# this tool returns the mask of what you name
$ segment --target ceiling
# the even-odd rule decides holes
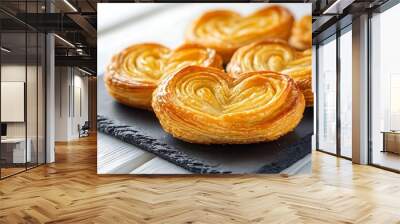
[[[96,50],[97,46],[96,39],[97,15],[97,2],[101,2],[94,0],[46,0],[8,0],[0,0],[0,19],[2,34],[2,45],[13,50],[2,59],[6,58],[14,61],[23,60],[25,55],[29,58],[33,58],[38,48],[29,42],[34,35],[28,33],[25,39],[25,31],[37,33],[48,32],[52,32],[56,33],[55,43],[56,65],[61,65],[78,66],[96,74]],[[28,44],[24,43],[27,39]]]
[[[352,19],[358,16],[363,13],[372,12],[384,4],[390,1],[397,1],[395,0],[329,0],[315,1],[313,0],[313,43],[316,44],[322,41],[327,38],[341,29],[352,23]]]
[[[109,0],[47,0],[47,5],[45,0],[0,0],[0,21],[2,32],[2,45],[12,48],[15,56],[21,55],[25,55],[25,31],[54,32],[59,36],[55,38],[56,52],[56,63],[63,65],[80,66],[85,67],[89,70],[96,72],[97,34],[96,30],[97,24],[97,3],[112,2],[154,2],[146,0],[142,1],[127,0],[123,1]],[[389,0],[286,0],[286,1],[274,0],[264,1],[256,0],[252,2],[271,2],[312,3],[313,25],[313,35],[315,42],[331,33],[336,31],[332,28],[338,21],[350,16],[350,23],[352,16],[356,16],[361,12],[378,7]],[[28,59],[30,53],[34,53],[36,48],[35,43],[28,43]],[[27,41],[30,42],[31,37],[28,35]]]

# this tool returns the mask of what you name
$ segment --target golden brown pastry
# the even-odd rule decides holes
[[[314,103],[313,99],[312,84],[312,51],[313,50],[309,49],[302,52],[296,52],[296,56],[294,60],[287,64],[286,68],[280,71],[280,73],[288,75],[294,79],[297,85],[304,95],[306,102],[306,107],[312,107]]]
[[[307,15],[305,16],[304,16],[299,20],[295,22],[293,27],[291,36],[289,40],[290,45],[294,47],[299,50],[304,50],[308,49],[312,47],[312,17],[311,15]]]
[[[151,109],[151,101],[152,93],[161,79],[169,74],[173,73],[188,65],[199,65],[207,67],[209,66],[213,67],[222,68],[222,60],[215,50],[198,45],[192,44],[187,44],[173,50],[159,44],[149,43],[143,43],[130,46],[114,56],[111,63],[108,67],[104,77],[105,85],[111,96],[121,103],[129,106],[147,109]]]
[[[221,10],[211,11],[204,14],[191,25],[186,34],[186,41],[190,43],[197,43],[217,50],[218,53],[222,56],[225,63],[227,63],[235,50],[250,43],[270,37],[271,38],[280,38],[288,40],[294,19],[291,13],[286,8],[278,6],[271,6],[262,9],[246,17],[243,17],[239,14],[233,11],[225,10]]]
[[[241,74],[239,78],[235,79],[222,71],[214,68],[208,68],[197,66],[189,66],[168,77],[161,82],[153,95],[152,106],[164,130],[175,137],[188,142],[204,144],[241,144],[275,140],[293,130],[301,120],[305,107],[305,101],[303,95],[289,76],[271,72],[251,72]]]
[[[291,76],[296,82],[296,83],[305,96],[307,106],[313,106],[312,77],[312,60],[311,49],[302,52],[294,49],[286,41],[275,39],[270,39],[258,42],[242,47],[236,51],[227,67],[227,72],[231,74],[232,76],[237,77],[244,72],[257,71],[270,71],[277,72]]]

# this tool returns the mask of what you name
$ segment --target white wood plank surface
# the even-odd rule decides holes
[[[98,133],[97,160],[97,170],[98,174],[187,174],[191,173],[184,169],[166,161],[133,145],[124,142],[118,139],[102,133]]]
[[[281,172],[282,175],[287,176],[291,176],[297,174],[311,174],[311,154],[310,154],[298,161],[296,163],[282,171]]]
[[[174,164],[168,162],[158,157],[156,157],[129,173],[132,174],[190,174],[192,173]]]
[[[110,136],[98,132],[98,149],[97,153],[98,161],[97,166],[99,174],[126,174],[139,167],[148,161],[155,157],[151,154],[139,149],[132,145],[128,144]]]

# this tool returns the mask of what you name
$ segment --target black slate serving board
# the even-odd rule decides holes
[[[155,115],[149,111],[131,108],[120,104],[116,102],[110,97],[105,89],[102,76],[98,76],[98,130],[106,134],[108,134],[139,147],[188,170],[194,173],[233,173],[237,174],[252,173],[278,173],[287,168],[310,153],[311,153],[311,137],[313,133],[313,112],[312,108],[306,109],[302,121],[294,131],[273,142],[242,145],[203,145],[184,142],[174,138],[162,129]]]

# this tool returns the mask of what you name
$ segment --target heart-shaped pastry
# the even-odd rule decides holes
[[[301,120],[305,107],[305,101],[303,95],[289,76],[271,72],[251,72],[243,74],[237,79],[218,69],[195,66],[188,66],[173,75],[169,76],[160,83],[153,95],[152,105],[155,113],[165,131],[182,140],[194,143],[207,144],[238,144],[251,143],[274,140],[293,130]]]
[[[289,42],[292,46],[299,50],[303,50],[310,49],[312,46],[312,17],[311,15],[308,15],[304,16],[299,20],[295,22],[293,27],[292,29],[292,33],[290,37]]]
[[[162,78],[179,70],[189,65],[199,65],[207,67],[209,66],[213,67],[222,68],[222,60],[215,50],[198,45],[192,44],[187,44],[173,50],[159,44],[149,43],[143,43],[130,46],[114,56],[111,63],[108,67],[104,77],[106,88],[112,97],[113,97],[119,102],[129,106],[148,109],[151,109],[151,101],[152,93]]]
[[[227,63],[234,52],[234,51],[243,46],[266,38],[280,38],[288,40],[294,19],[290,11],[283,7],[277,6],[271,6],[262,9],[246,17],[244,17],[234,11],[222,10],[211,11],[204,14],[191,25],[186,34],[186,41],[190,43],[197,43],[217,50],[218,53],[222,56],[225,63]]]
[[[237,78],[242,73],[254,71],[270,71],[277,72],[288,75],[294,79],[299,88],[303,93],[305,97],[307,106],[313,106],[312,77],[312,55],[311,49],[304,51],[297,51],[285,41],[277,39],[268,39],[245,46],[236,51],[227,67],[227,72]]]

